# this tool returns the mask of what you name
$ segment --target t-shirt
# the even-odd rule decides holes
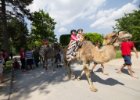
[[[122,56],[126,56],[126,55],[130,56],[131,55],[131,51],[133,48],[134,47],[134,43],[131,41],[125,41],[127,42],[122,42],[121,44],[121,48]]]
[[[77,34],[77,37],[79,41],[82,41],[83,39],[83,35],[81,34]]]
[[[25,53],[26,52],[22,51],[20,53],[20,58],[23,59],[25,58]]]
[[[32,51],[27,51],[26,54],[26,59],[33,59],[33,55]]]

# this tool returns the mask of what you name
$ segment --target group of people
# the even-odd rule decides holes
[[[12,60],[12,54],[11,53],[9,54],[8,53],[6,50],[1,50],[0,53],[0,83],[4,82],[3,79],[3,69],[6,64],[6,63],[9,59],[9,55],[11,57]]]
[[[20,54],[21,68],[21,69],[23,72],[30,69],[33,69],[33,65],[35,65],[36,67],[40,66],[38,65],[39,61],[39,50],[38,52],[37,48],[33,49],[34,50],[30,49],[26,51],[25,52],[24,48],[21,48],[20,51],[19,56]]]
[[[71,32],[70,42],[69,42],[67,50],[66,55],[67,60],[69,61],[75,57],[77,49],[78,49],[78,43],[84,39],[83,33],[84,35],[83,30],[84,29],[78,29],[77,31],[74,29],[72,30],[71,30],[70,34]]]

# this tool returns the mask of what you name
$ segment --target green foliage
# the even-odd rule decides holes
[[[51,42],[55,42],[56,40],[54,32],[56,22],[53,21],[55,20],[51,18],[48,13],[46,13],[42,10],[38,11],[40,12],[34,12],[32,15],[33,19],[32,22],[32,27],[31,34],[32,34],[31,36],[35,39],[34,42],[37,40],[37,41],[39,40],[46,39],[46,38]]]
[[[103,40],[103,36],[101,34],[97,33],[86,33],[85,36],[86,39],[92,41],[90,42],[97,43],[98,42],[102,44]]]
[[[1,48],[9,51],[10,47],[10,42],[9,44],[10,40],[9,42],[10,38],[10,35],[8,31],[7,30],[7,21],[12,20],[10,19],[15,18],[23,22],[24,22],[24,18],[27,17],[25,18],[31,19],[31,15],[29,10],[27,8],[28,5],[32,3],[33,0],[1,0],[0,5],[1,10],[0,8],[1,15],[0,13],[1,17],[0,15],[0,30],[3,30],[0,33],[0,34],[2,38],[0,41],[2,45],[1,44]]]
[[[12,67],[12,60],[8,60],[7,62],[6,60],[6,64],[5,67]]]
[[[67,46],[69,44],[70,38],[70,34],[63,34],[65,35],[61,35],[60,38],[60,42],[62,46]]]
[[[4,68],[4,73],[6,73],[10,72],[13,66],[12,62],[13,64],[12,60],[8,60],[5,65]]]
[[[119,50],[117,50],[116,54],[116,58],[122,58],[121,51]]]
[[[27,45],[28,43],[27,48],[29,48],[40,47],[42,44],[42,40],[38,38],[39,39],[35,38],[37,37],[32,36],[28,37]]]
[[[132,38],[133,41],[140,42],[140,9],[136,10],[135,9],[132,13],[126,14],[121,18],[116,20],[117,22],[114,28],[114,30],[119,32],[120,31],[127,31],[132,34],[133,37]]]
[[[88,33],[84,34],[84,35],[87,40],[89,40],[94,43],[99,42],[102,44],[103,40],[103,36],[101,34],[97,33]],[[65,35],[61,35],[60,38],[60,42],[63,46],[67,46],[70,40],[70,34],[63,34]]]
[[[20,21],[15,18],[14,18],[10,20],[9,20],[7,24],[8,24],[7,27],[8,25],[7,30],[9,34],[10,40],[10,49],[15,48],[18,52],[20,48],[23,47],[25,48],[27,44],[26,42],[27,40],[28,31],[26,25],[26,24],[21,21]]]

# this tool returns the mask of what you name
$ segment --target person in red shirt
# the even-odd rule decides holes
[[[22,71],[24,72],[26,70],[25,65],[25,53],[24,48],[21,48],[20,51],[19,55],[20,54],[21,67]]]
[[[136,78],[138,78],[133,75],[133,71],[131,67],[132,64],[131,59],[131,51],[132,49],[135,53],[137,58],[138,58],[138,54],[133,42],[129,40],[131,39],[128,38],[123,38],[123,39],[120,45],[121,51],[122,56],[124,60],[124,64],[123,65],[119,70],[117,73],[121,73],[122,69],[126,66],[128,67],[128,71],[130,75],[131,76]]]

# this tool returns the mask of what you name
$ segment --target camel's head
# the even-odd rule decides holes
[[[110,33],[106,35],[103,40],[103,45],[110,45],[111,44],[115,46],[119,46],[118,41],[118,34],[114,33]]]

